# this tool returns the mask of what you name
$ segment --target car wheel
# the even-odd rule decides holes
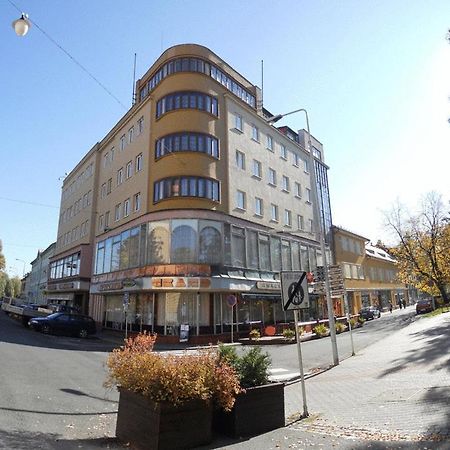
[[[41,329],[42,333],[47,334],[51,333],[50,332],[50,327],[47,325],[43,325]]]
[[[87,338],[88,336],[88,331],[85,329],[80,329],[78,334],[80,338]]]

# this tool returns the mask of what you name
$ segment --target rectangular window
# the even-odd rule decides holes
[[[107,187],[107,195],[111,193],[112,185],[112,178],[110,178],[109,180],[108,178]]]
[[[300,165],[300,158],[298,154],[294,153],[293,154],[293,165],[297,167],[301,166]]]
[[[236,163],[237,167],[243,170],[245,170],[245,155],[244,153],[239,151],[240,150],[236,150]]]
[[[124,217],[128,217],[130,213],[130,199],[126,199],[124,202],[124,208],[123,206],[124,213]]]
[[[304,171],[305,173],[309,173],[309,164],[308,160],[304,159]]]
[[[101,187],[101,197],[102,199],[106,197],[106,183],[103,183]]]
[[[104,227],[104,215],[100,215],[99,217],[98,228],[99,231],[103,231]]]
[[[290,188],[289,178],[287,176],[283,175],[282,180],[282,190],[286,192],[289,192]]]
[[[120,147],[119,145],[120,151],[123,151],[125,148],[126,143],[126,139],[125,135],[122,135],[120,138]]]
[[[301,215],[297,215],[297,226],[298,230],[304,230],[304,217]]]
[[[270,168],[269,169],[268,177],[269,179],[269,184],[275,186],[276,186],[276,171],[274,169]]]
[[[104,156],[103,165],[104,169],[105,168],[108,166],[109,162],[109,152],[106,152]]]
[[[134,127],[131,127],[128,131],[128,143],[132,143],[134,139]]]
[[[141,206],[141,195],[142,194],[138,193],[134,195],[134,211],[136,212],[140,210]]]
[[[297,182],[295,182],[295,196],[299,198],[301,198],[302,194],[301,184]]]
[[[267,136],[267,140],[266,145],[268,150],[273,151],[273,140],[272,136],[268,135]]]
[[[262,174],[262,169],[261,162],[256,160],[253,160],[252,170],[252,174],[254,177],[261,178]]]
[[[252,139],[255,141],[259,142],[259,130],[256,126],[252,124]]]
[[[126,166],[126,178],[129,179],[132,175],[132,161],[129,161]]]
[[[284,219],[284,225],[287,226],[291,227],[292,225],[292,214],[290,210],[285,210]]]
[[[123,168],[120,168],[117,172],[117,186],[123,183]]]
[[[259,216],[263,216],[263,200],[260,198],[256,197],[255,200],[255,214]]]
[[[105,228],[109,226],[110,216],[110,211],[106,211],[108,212],[105,212],[105,217],[104,222]]]
[[[136,172],[139,172],[142,168],[142,160],[143,156],[142,153],[136,156],[135,164],[135,168]]]
[[[137,131],[138,135],[142,134],[144,126],[144,118],[142,117],[138,120],[137,125]]]
[[[280,144],[280,157],[286,160],[287,160],[288,154],[287,155],[287,150],[285,146],[286,145]]]
[[[243,120],[241,115],[237,114],[235,114],[235,129],[236,129],[242,132],[243,130]]]
[[[121,203],[120,203],[115,206],[115,221],[119,221],[121,217]]]
[[[278,220],[278,206],[274,204],[271,204],[271,220],[277,222]]]
[[[308,219],[309,224],[309,228],[308,231],[312,233],[314,232],[314,224],[312,219]]]
[[[244,210],[246,209],[246,196],[245,192],[237,190],[236,200],[236,204],[237,208]]]
[[[306,189],[306,202],[311,203],[312,199],[311,198],[311,189],[307,188]]]

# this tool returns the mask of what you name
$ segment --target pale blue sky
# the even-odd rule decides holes
[[[437,189],[447,200],[450,196],[450,125],[446,122],[450,114],[450,46],[444,38],[450,25],[450,4],[448,0],[422,1],[416,0],[268,1],[258,0],[198,1],[50,0],[12,0],[34,21],[85,66],[126,105],[130,105],[134,52],[138,54],[137,75],[141,76],[164,49],[176,44],[190,42],[207,46],[254,83],[261,85],[260,60],[264,60],[264,104],[275,115],[303,107],[309,110],[311,131],[324,145],[326,162],[330,167],[329,178],[334,223],[353,230],[373,240],[386,238],[380,210],[388,208],[397,197],[412,206],[426,192]],[[22,275],[23,265],[16,257],[31,263],[39,249],[44,249],[56,239],[61,182],[58,178],[71,170],[86,152],[109,131],[125,111],[35,27],[23,38],[16,37],[10,25],[19,15],[7,0],[0,1],[0,96],[0,148],[1,160],[0,193],[0,232],[9,273]],[[293,115],[281,122],[295,129],[305,127],[303,115]],[[42,204],[31,205],[19,201]]]

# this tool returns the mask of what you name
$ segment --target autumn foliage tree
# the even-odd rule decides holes
[[[402,282],[412,285],[418,289],[435,296],[441,296],[446,304],[450,301],[448,290],[450,286],[450,217],[448,211],[445,207],[441,196],[434,191],[425,196],[418,212],[412,213],[399,203],[393,206],[390,211],[385,213],[386,226],[393,232],[395,243],[385,249],[397,260],[398,277]]]

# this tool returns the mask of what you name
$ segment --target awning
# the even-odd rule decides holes
[[[276,294],[260,293],[262,294],[254,293],[241,293],[241,295],[242,299],[247,300],[266,300],[276,302],[280,302],[281,300],[281,294]]]

